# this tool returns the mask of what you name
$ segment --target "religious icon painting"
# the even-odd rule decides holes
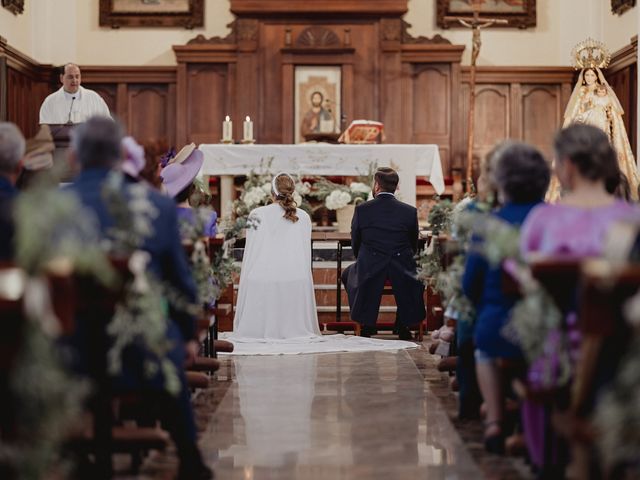
[[[191,28],[204,26],[204,0],[100,0],[100,14],[99,22],[100,26],[108,26],[115,28],[131,26],[136,27],[146,26],[153,27],[178,27]]]
[[[314,140],[323,141],[336,140],[340,132],[341,106],[341,66],[296,66],[295,71],[295,143]]]
[[[473,18],[474,10],[478,9],[480,19],[486,19],[491,18],[508,20],[508,24],[494,24],[495,27],[527,28],[536,26],[536,0],[437,0],[437,23],[439,27],[446,28],[460,26],[459,22],[450,17]]]

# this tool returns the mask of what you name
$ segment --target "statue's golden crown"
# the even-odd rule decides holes
[[[587,39],[577,44],[573,49],[571,54],[573,63],[575,68],[598,68],[602,69],[607,67],[611,58],[611,54],[603,43],[590,38]]]

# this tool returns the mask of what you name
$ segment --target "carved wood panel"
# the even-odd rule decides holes
[[[140,142],[156,143],[160,142],[172,145],[174,144],[175,125],[174,121],[175,115],[174,110],[175,100],[172,96],[169,86],[165,85],[146,85],[130,85],[127,92],[128,101],[127,105],[129,133]]]
[[[522,116],[520,120],[523,141],[537,146],[545,155],[547,159],[553,158],[553,139],[556,132],[562,125],[562,118],[565,105],[561,105],[561,94],[559,86],[549,85],[523,85],[521,101]]]
[[[451,166],[450,159],[451,123],[451,74],[449,65],[428,64],[414,67],[412,87],[413,107],[412,121],[413,131],[411,143],[434,143],[439,145],[444,171],[448,172]]]
[[[637,64],[632,64],[627,67],[614,73],[609,76],[608,81],[618,98],[624,111],[623,120],[634,152],[636,151],[637,137]]]
[[[192,64],[188,70],[187,104],[188,114],[187,118],[188,128],[188,142],[205,143],[218,143],[222,136],[221,127],[226,115],[233,115],[230,110],[229,81],[229,74],[227,65],[221,64]],[[234,138],[239,138],[238,134],[242,126],[241,118],[231,117],[235,119],[234,126]]]
[[[95,91],[101,96],[107,105],[112,115],[118,116],[122,116],[123,112],[119,112],[117,108],[117,84],[87,84],[86,82],[82,84],[85,87]]]
[[[510,84],[478,84],[476,88],[476,100],[474,116],[474,155],[482,160],[495,144],[511,137],[511,111]],[[469,109],[469,87],[466,83],[462,88],[463,96],[463,106],[460,117],[462,137],[467,139],[467,117]]]
[[[7,70],[7,119],[15,123],[21,130],[26,138],[33,136],[37,132],[39,121],[39,111],[41,103],[49,92],[47,84],[37,80],[22,72],[9,67]]]

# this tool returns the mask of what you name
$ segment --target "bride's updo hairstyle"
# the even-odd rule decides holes
[[[299,219],[297,215],[297,205],[293,198],[293,194],[295,191],[295,184],[293,179],[288,173],[279,173],[273,178],[272,185],[272,190],[276,200],[285,210],[284,218],[294,223],[298,221]]]

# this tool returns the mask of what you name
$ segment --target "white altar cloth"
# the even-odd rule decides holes
[[[272,159],[271,169],[273,173],[281,171],[304,175],[330,175],[353,176],[366,175],[372,161],[379,166],[390,166],[396,169],[400,175],[399,195],[403,201],[415,205],[416,193],[416,177],[426,177],[439,195],[444,191],[444,181],[441,163],[437,145],[420,145],[386,144],[362,145],[302,144],[290,145],[243,145],[203,144],[198,147],[204,153],[204,163],[201,171],[202,175],[245,175],[251,170],[260,171],[261,164],[265,165]]]

